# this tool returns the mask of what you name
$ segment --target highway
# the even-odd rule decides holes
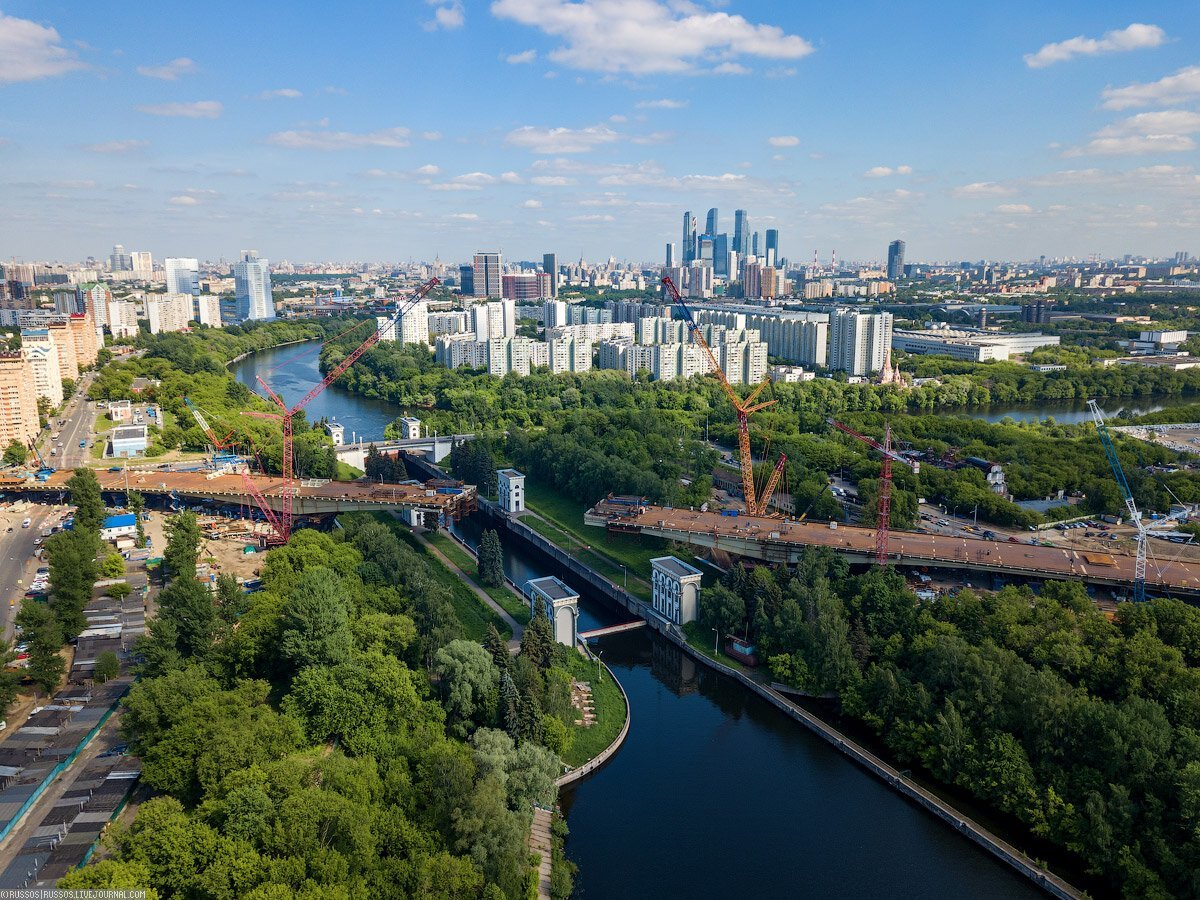
[[[39,539],[43,529],[57,522],[64,507],[53,507],[40,504],[31,504],[26,512],[11,509],[0,510],[0,617],[3,623],[5,637],[11,636],[13,619],[40,563],[33,556],[35,541]],[[22,528],[21,523],[26,516],[32,520],[30,528]]]
[[[48,437],[40,444],[45,461],[56,468],[70,469],[87,464],[91,459],[90,450],[87,446],[80,448],[78,443],[82,440],[91,443],[94,435],[95,410],[93,404],[87,400],[86,393],[95,375],[89,372],[82,377],[72,398],[58,415],[51,420],[51,432],[58,432],[60,436],[57,442]],[[50,448],[61,442],[57,456],[50,457]],[[62,418],[66,423],[61,427],[56,424]]]

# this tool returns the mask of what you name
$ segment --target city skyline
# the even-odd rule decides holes
[[[502,247],[507,258],[660,259],[665,242],[679,242],[679,212],[721,209],[720,229],[734,238],[733,210],[747,209],[753,231],[779,230],[783,256],[885,260],[888,242],[902,237],[911,260],[1195,254],[1200,223],[1200,177],[1193,166],[1200,123],[1200,67],[1194,51],[1198,28],[1179,3],[1141,4],[1135,16],[1110,2],[1049,10],[1020,2],[996,19],[986,10],[916,7],[810,11],[745,0],[718,5],[510,0],[481,4],[445,0],[385,11],[353,3],[333,16],[314,6],[289,18],[219,2],[186,30],[170,26],[182,8],[169,2],[116,21],[101,10],[58,3],[10,2],[0,14],[0,167],[8,208],[0,233],[0,256],[28,260],[101,259],[115,242],[163,257],[235,258],[239,247],[256,246],[269,259],[469,259],[480,246]],[[612,26],[617,9],[657,39],[643,42]],[[271,35],[253,54],[240,51],[249,34]]]

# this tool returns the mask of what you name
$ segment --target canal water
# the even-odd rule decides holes
[[[585,900],[648,898],[833,897],[848,898],[1031,898],[1042,896],[1030,883],[937,820],[896,795],[807,730],[731,680],[697,664],[656,634],[642,630],[607,636],[597,645],[629,695],[632,714],[628,739],[609,764],[585,780],[562,791],[561,802],[570,830],[567,854],[579,867],[576,896]],[[286,365],[298,348],[285,348],[242,361],[234,370],[241,381],[253,385],[254,372],[271,371],[264,379],[292,403],[315,381],[315,356]],[[373,438],[398,412],[330,388],[327,406],[310,405],[311,416],[331,415]],[[552,572],[546,560],[505,547],[505,571],[518,583]],[[585,592],[581,598],[581,631],[627,619]],[[472,518],[455,527],[459,537],[475,545],[482,526]]]

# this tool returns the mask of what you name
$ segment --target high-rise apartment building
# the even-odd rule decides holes
[[[79,366],[76,359],[75,344],[68,317],[64,317],[58,320],[46,323],[45,329],[47,333],[45,337],[23,337],[22,341],[23,345],[27,345],[36,340],[47,342],[55,347],[62,380],[77,380],[79,376]]]
[[[749,255],[750,251],[749,218],[746,210],[735,210],[735,224],[732,250],[742,257]]]
[[[33,380],[35,393],[38,398],[46,398],[54,408],[60,405],[64,398],[64,393],[57,349],[49,335],[48,329],[22,329],[22,353],[28,362]]]
[[[34,377],[29,361],[22,351],[0,352],[0,446],[7,447],[13,440],[27,446],[40,432]]]
[[[214,328],[221,328],[223,324],[219,297],[211,295],[203,295],[194,298],[194,304],[193,319],[199,323]]]
[[[591,342],[570,337],[548,340],[548,364],[552,373],[557,374],[568,372],[586,372],[591,370],[593,351]]]
[[[718,233],[718,216],[719,218],[718,208],[709,208],[706,220],[705,235],[714,236]]]
[[[187,329],[193,317],[193,307],[194,299],[191,294],[177,293],[170,293],[163,295],[149,295],[145,301],[145,308],[151,334],[182,331]]]
[[[543,324],[545,328],[549,328],[562,327],[568,324],[567,304],[565,302],[556,300],[550,300],[545,303],[543,309]]]
[[[881,370],[892,341],[893,317],[891,313],[866,314],[852,308],[838,307],[831,314],[829,365],[831,369],[844,371],[851,375],[864,376]]]
[[[888,245],[887,268],[887,276],[889,280],[896,280],[902,278],[904,274],[904,258],[906,245],[904,241],[900,240],[894,240]]]
[[[242,321],[257,320],[267,320],[276,318],[268,260],[259,257],[256,250],[243,250],[239,261],[233,266],[235,283],[235,308],[238,319]]]
[[[176,294],[189,294],[193,296],[200,296],[198,259],[192,258],[165,258],[164,263],[164,269],[167,293]]]
[[[545,253],[543,256],[543,272],[549,276],[549,297],[554,298],[558,297],[559,281],[559,270],[556,253]]]
[[[403,311],[398,320],[390,316],[377,317],[377,327],[381,332],[381,340],[398,342],[404,344],[429,344],[429,321],[428,304],[424,301],[419,301]]]
[[[131,266],[136,279],[144,281],[151,281],[153,278],[153,259],[150,251],[134,251],[131,255]]]
[[[500,253],[492,251],[480,251],[475,254],[473,269],[473,297],[498,298],[502,297],[502,262]]]
[[[107,305],[112,299],[112,294],[107,285],[94,282],[80,285],[77,289],[84,310],[98,327],[102,327],[107,324]]]
[[[122,300],[111,300],[107,305],[107,313],[108,329],[114,338],[121,338],[137,336],[139,330],[136,304],[130,301]]]
[[[127,252],[123,246],[118,244],[114,246],[109,258],[110,271],[115,272],[125,272],[132,271],[133,267],[131,255]]]
[[[514,300],[502,300],[481,304],[470,307],[471,327],[477,341],[485,341],[501,338],[515,338],[517,333],[517,319],[516,304]]]
[[[502,275],[501,279],[502,285],[502,298],[521,301],[547,299],[552,298],[551,285],[552,276],[547,273],[522,272]]]

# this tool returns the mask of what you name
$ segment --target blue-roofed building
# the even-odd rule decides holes
[[[137,523],[135,514],[121,514],[107,517],[102,523],[101,536],[103,540],[114,541],[124,537],[136,537]]]

